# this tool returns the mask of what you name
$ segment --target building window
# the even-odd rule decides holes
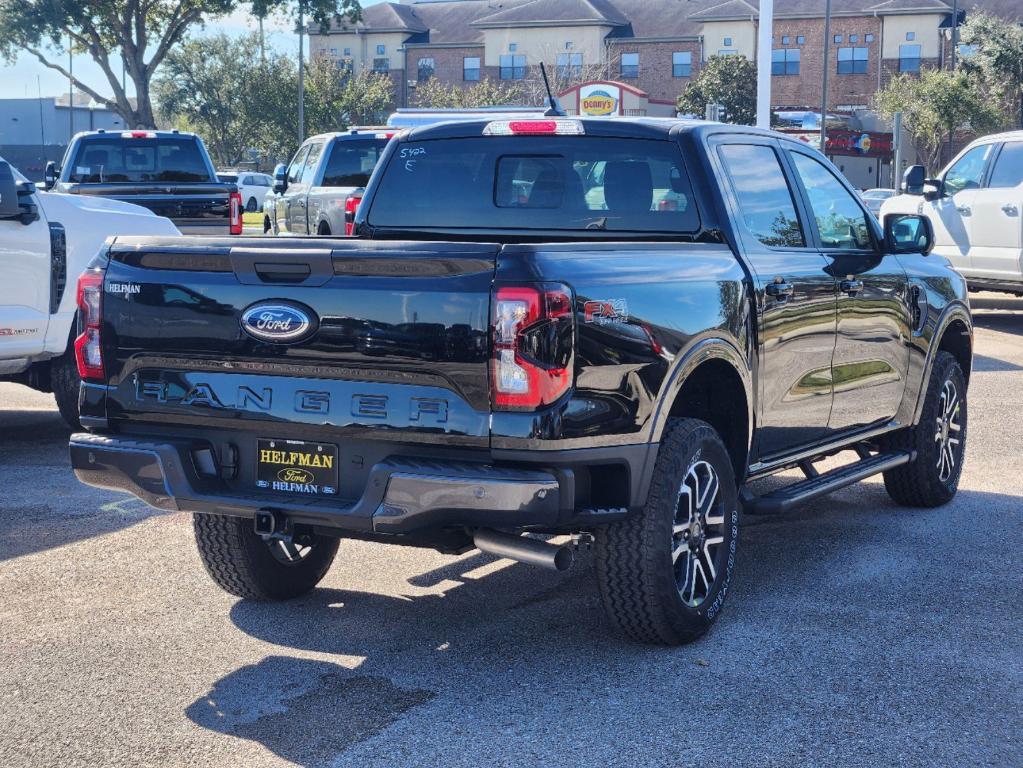
[[[509,52],[513,53],[517,51],[517,43],[510,43],[508,47]]]
[[[838,51],[837,74],[865,74],[868,70],[868,49],[863,47],[840,47]]]
[[[417,80],[420,82],[424,82],[430,79],[435,74],[435,63],[433,58],[421,58],[418,60],[417,71]]]
[[[337,49],[335,48],[330,48],[329,51],[331,56],[337,56]]]
[[[620,65],[620,77],[630,79],[638,78],[639,72],[639,53],[622,53]]]
[[[835,35],[834,38],[834,42],[835,44],[839,44],[843,42],[843,36],[841,35]]]
[[[866,34],[865,37],[865,41],[866,43],[870,43],[874,41],[874,35],[872,34]]]
[[[560,78],[565,79],[573,79],[581,77],[582,73],[582,65],[583,53],[562,53],[557,55],[557,73]]]
[[[969,58],[975,56],[978,50],[978,45],[959,44],[957,48],[960,58]]]
[[[376,52],[377,56],[384,56],[386,52],[386,48],[385,45],[376,45]]]
[[[797,47],[790,49],[776,49],[772,51],[772,75],[778,76],[787,75],[798,75],[800,71],[800,51]]]
[[[351,57],[351,48],[344,48],[343,51],[343,55],[347,57]]]
[[[852,44],[856,44],[858,41],[858,36],[856,35],[850,35],[849,38],[849,43]]]
[[[373,59],[372,71],[378,73],[386,73],[390,71],[389,58],[382,57],[378,57]]]
[[[907,32],[906,35],[906,41],[915,41],[915,32]]]
[[[468,81],[480,81],[480,65],[481,61],[480,57],[463,57],[463,80]]]
[[[571,41],[566,41],[565,44],[565,50],[569,50],[573,49],[574,45],[575,44]]]
[[[674,52],[672,55],[672,63],[673,77],[679,78],[691,76],[692,52]]]
[[[509,55],[500,55],[500,79],[505,80],[520,80],[525,78],[526,60],[526,55]]]
[[[723,44],[727,49],[727,47],[731,47],[733,43],[731,38],[726,36],[723,40]]]
[[[790,44],[790,37],[788,36],[783,36],[781,41],[782,45],[786,45],[786,46]]]
[[[902,44],[899,49],[900,58],[899,59],[899,72],[920,72],[920,64],[921,46],[918,44],[908,45]]]
[[[805,43],[805,36],[797,36],[797,45],[804,45]]]

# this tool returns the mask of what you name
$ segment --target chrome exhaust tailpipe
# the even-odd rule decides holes
[[[570,546],[552,544],[535,538],[498,532],[493,530],[477,530],[473,537],[475,546],[483,552],[556,571],[565,571],[572,565],[574,558],[573,550]]]

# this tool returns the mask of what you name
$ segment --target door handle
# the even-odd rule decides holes
[[[1005,204],[1000,208],[1006,215],[1010,216],[1014,216],[1018,215],[1018,209],[1015,205],[1011,204]]]
[[[782,281],[780,277],[773,282],[768,284],[765,288],[765,293],[770,296],[781,302],[785,301],[791,297],[794,293],[794,288],[792,284]]]
[[[967,206],[957,206],[956,209],[959,214],[965,217],[971,216],[972,212],[971,208]]]
[[[840,282],[840,291],[850,296],[854,296],[863,289],[864,285],[863,281],[858,279],[845,279]]]

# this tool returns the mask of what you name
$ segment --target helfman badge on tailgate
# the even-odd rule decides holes
[[[267,301],[253,304],[244,311],[241,318],[241,325],[244,331],[257,340],[280,343],[293,343],[309,337],[316,329],[318,321],[312,310],[296,303],[280,301]]]

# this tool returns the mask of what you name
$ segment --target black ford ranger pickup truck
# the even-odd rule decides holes
[[[212,579],[232,594],[260,601],[295,597],[320,582],[344,537],[420,546],[457,554],[473,548],[555,569],[567,568],[579,543],[594,546],[600,592],[612,622],[635,640],[673,644],[698,638],[718,615],[734,577],[740,514],[775,513],[879,473],[898,504],[933,507],[955,496],[964,458],[973,329],[964,281],[943,258],[927,255],[934,237],[925,217],[890,216],[882,229],[839,173],[818,152],[776,133],[743,127],[676,120],[546,118],[442,124],[403,132],[388,144],[358,210],[355,239],[305,238],[296,240],[120,238],[112,239],[79,283],[82,433],[71,436],[70,457],[80,480],[99,487],[128,490],[157,508],[192,511],[198,548]],[[749,482],[794,467],[806,478],[755,495]],[[819,460],[841,453],[850,460],[816,467]]]
[[[46,165],[45,188],[65,193],[113,198],[141,206],[172,220],[183,235],[241,235],[243,226],[241,197],[236,184],[223,182],[218,179],[205,147],[196,134],[175,131],[134,130],[116,131],[97,130],[78,134],[72,138],[60,167],[52,161]]]

